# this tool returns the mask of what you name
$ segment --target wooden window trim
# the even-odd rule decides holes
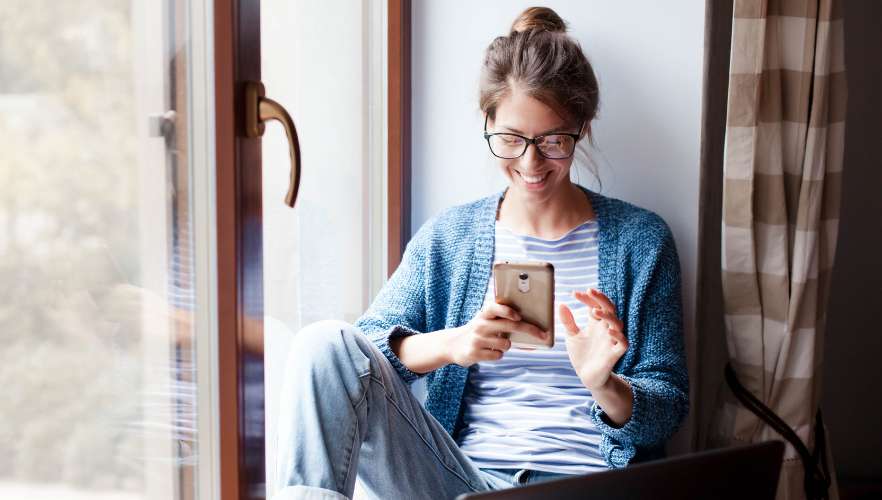
[[[238,365],[237,320],[237,274],[227,270],[236,268],[236,212],[234,204],[219,202],[236,198],[235,173],[235,114],[233,105],[235,74],[235,27],[234,0],[214,0],[214,13],[215,96],[215,144],[217,219],[217,252],[218,364],[218,369],[219,475],[220,498],[224,500],[238,499],[240,482],[239,453],[239,378],[236,370],[223,369]]]
[[[387,167],[388,189],[388,242],[387,268],[390,277],[400,262],[406,245],[410,238],[411,226],[411,33],[411,0],[388,0],[388,163]]]
[[[260,160],[260,140],[245,138],[241,131],[241,94],[244,81],[260,81],[259,34],[259,8],[255,3],[243,0],[214,0],[215,133],[216,189],[218,347],[219,475],[220,496],[223,500],[265,498],[263,443],[256,443],[255,436],[246,434],[245,417],[249,404],[254,404],[254,386],[246,389],[244,363],[258,363],[262,370],[263,356],[246,347],[263,344],[262,273],[244,272],[245,263],[260,259],[262,225],[259,169],[253,169],[254,159]],[[411,185],[411,2],[407,0],[388,0],[388,118],[388,267],[390,275],[399,264],[410,235]],[[239,168],[244,159],[251,161],[250,175],[242,175]],[[250,57],[237,57],[243,52]]]
[[[264,430],[246,425],[246,416],[262,412],[263,334],[262,262],[261,147],[260,138],[246,138],[242,119],[244,82],[260,80],[260,32],[259,3],[252,0],[214,0],[215,133],[217,273],[218,425],[220,498],[224,500],[265,498]],[[259,384],[246,385],[246,373],[261,379]]]

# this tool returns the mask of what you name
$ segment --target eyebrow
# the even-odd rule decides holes
[[[567,128],[566,123],[557,127],[552,128],[538,134],[539,136],[557,132],[563,132]],[[503,126],[500,128],[519,134],[524,134],[524,132],[512,127]]]

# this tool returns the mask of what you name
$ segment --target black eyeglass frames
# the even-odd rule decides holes
[[[566,133],[555,133],[545,134],[530,138],[514,133],[487,133],[489,114],[485,115],[484,131],[483,135],[493,155],[503,159],[515,159],[524,155],[530,144],[534,144],[540,155],[548,159],[565,159],[571,157],[574,153],[576,144],[579,140],[584,123],[580,127],[580,133],[576,134]]]

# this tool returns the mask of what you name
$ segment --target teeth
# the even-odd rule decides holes
[[[533,177],[525,175],[519,172],[519,173],[524,180],[528,183],[539,183],[543,181],[547,175],[547,173],[541,176],[537,176]]]

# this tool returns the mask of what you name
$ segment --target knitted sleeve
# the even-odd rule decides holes
[[[426,259],[431,240],[432,228],[437,216],[423,224],[406,246],[401,263],[381,289],[370,306],[354,325],[360,329],[377,347],[387,358],[405,382],[409,384],[426,375],[417,373],[408,369],[391,349],[390,342],[394,338],[412,335],[424,332],[426,327]]]
[[[633,408],[631,418],[622,426],[615,426],[595,401],[592,410],[592,420],[603,435],[601,448],[610,467],[624,467],[641,451],[648,450],[647,455],[661,448],[677,429],[688,412],[688,378],[683,340],[681,286],[679,261],[673,237],[667,225],[657,216],[652,213],[654,220],[642,226],[646,228],[630,246],[636,252],[632,255],[636,267],[626,319],[619,317],[625,321],[630,350],[618,364],[623,368],[615,373],[630,383],[633,396]]]

